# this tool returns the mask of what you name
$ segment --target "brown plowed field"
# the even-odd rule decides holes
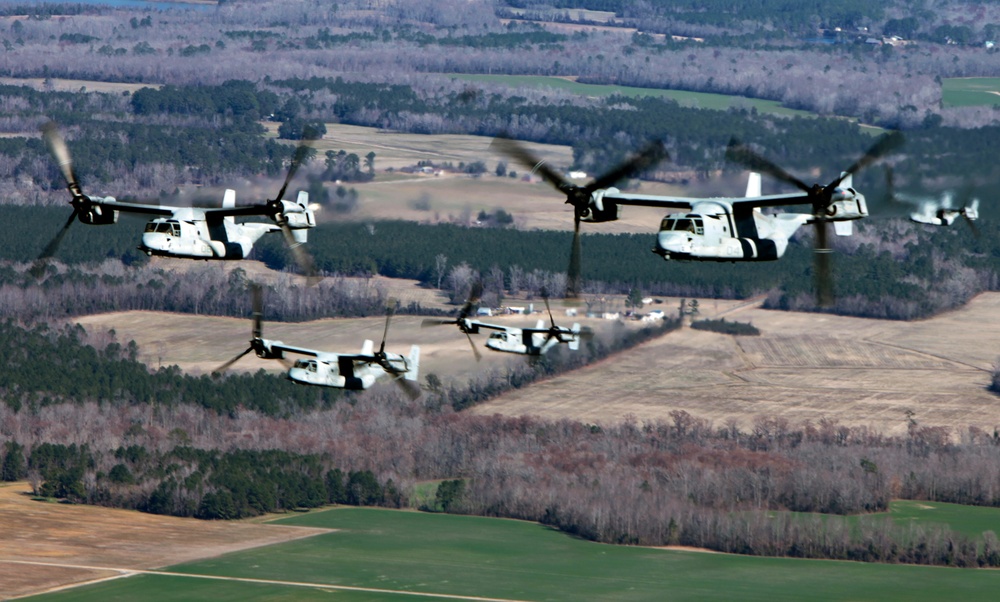
[[[224,553],[311,536],[328,530],[274,525],[243,521],[206,521],[154,515],[131,511],[32,500],[26,483],[0,485],[0,582],[0,599],[40,592],[62,585],[92,581],[126,573],[128,569],[150,569],[219,555]]]
[[[733,337],[684,328],[601,363],[498,398],[473,410],[478,413],[528,414],[551,418],[572,418],[597,423],[611,423],[630,417],[639,420],[670,420],[670,411],[683,410],[721,426],[732,419],[745,428],[759,417],[783,417],[793,424],[830,418],[846,425],[867,425],[887,433],[904,433],[911,415],[920,425],[952,427],[958,432],[972,425],[988,430],[1000,426],[1000,398],[986,390],[993,363],[1000,354],[1000,294],[982,294],[964,308],[921,322],[898,322],[763,310],[752,306],[726,315],[727,319],[752,323],[763,331],[761,337]]]

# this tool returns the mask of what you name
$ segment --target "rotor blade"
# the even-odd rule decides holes
[[[43,137],[50,151],[56,160],[71,193],[75,196],[82,194],[78,181],[73,171],[71,157],[67,145],[58,130],[58,126],[52,120],[42,126]]]
[[[980,237],[980,231],[978,227],[973,220],[969,218],[964,208],[961,213],[961,214],[965,222],[969,227],[974,237],[977,239]]]
[[[567,274],[567,284],[566,297],[570,299],[578,299],[581,291],[581,268],[582,254],[580,236],[580,217],[577,213],[575,216],[574,229],[570,259]]]
[[[253,347],[251,346],[241,353],[215,369],[212,373],[214,375],[219,375],[227,370],[236,362],[252,351],[253,351]]]
[[[283,200],[287,188],[301,164],[306,160],[311,153],[314,140],[309,137],[311,128],[303,132],[303,138],[295,151],[283,184],[278,194],[274,200],[279,201]],[[311,135],[315,135],[314,131]]]
[[[312,286],[321,280],[316,269],[314,260],[302,243],[298,242],[294,237],[293,233],[286,220],[282,218],[278,222],[285,239],[286,244],[291,252],[296,263],[299,267],[300,271],[306,276],[308,286]]]
[[[634,157],[624,162],[601,176],[584,188],[589,192],[610,187],[622,179],[633,176],[646,170],[664,160],[669,160],[669,154],[661,141],[657,140],[648,144]]]
[[[387,304],[386,318],[383,336],[380,347],[379,353],[384,353],[384,350],[387,338],[390,322],[394,312],[393,311],[394,307],[391,303],[392,299],[390,299],[390,304]]]
[[[727,148],[725,156],[727,160],[740,165],[752,171],[766,173],[777,179],[793,185],[806,192],[811,192],[812,188],[780,167],[755,152],[735,139],[732,139]]]
[[[466,331],[465,333],[472,349],[477,362],[481,361],[482,357],[480,352],[474,343],[469,332]]]
[[[550,317],[550,327],[554,328],[555,326],[554,318],[551,310],[549,301],[548,296],[543,297],[548,313]]]
[[[829,307],[834,303],[830,267],[830,257],[831,251],[828,247],[827,236],[827,224],[825,220],[818,220],[814,222],[816,232],[815,265],[815,272],[816,302],[819,307]]]
[[[561,191],[572,189],[574,185],[536,156],[522,144],[510,138],[495,137],[490,145],[490,149],[514,160],[532,171],[537,173],[546,181]]]
[[[416,400],[422,395],[422,391],[418,383],[414,381],[408,380],[402,377],[394,378],[395,382],[411,400]]]
[[[53,256],[56,252],[68,230],[76,219],[79,213],[78,209],[75,207],[69,218],[64,225],[55,236],[43,250],[36,260],[38,262],[43,262]]]
[[[263,308],[262,289],[260,285],[256,283],[251,283],[252,305],[252,321],[253,319],[252,335],[255,340],[262,336],[262,328]]]
[[[844,172],[847,174],[853,174],[871,164],[900,147],[904,141],[904,137],[902,133],[895,131],[884,135],[869,148],[867,152],[850,167]],[[837,180],[837,185],[845,177],[841,175],[841,178]]]
[[[477,280],[471,286],[468,298],[459,313],[458,320],[464,319],[471,314],[473,306],[477,304],[483,292],[483,286],[481,281]]]

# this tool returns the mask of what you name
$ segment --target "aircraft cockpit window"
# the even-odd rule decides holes
[[[175,223],[170,223],[171,229],[171,234],[176,237],[180,237],[180,228],[179,224]]]
[[[156,232],[160,233],[164,233],[171,234],[171,225],[166,223],[160,223],[156,225]]]
[[[145,232],[155,232],[157,228],[157,223],[151,222],[150,222],[146,224],[145,228]]]
[[[317,372],[317,364],[315,360],[310,360],[300,359],[295,362],[294,367],[314,373]]]
[[[507,340],[507,333],[505,332],[496,332],[492,334],[491,334],[490,338],[498,340],[505,341]]]

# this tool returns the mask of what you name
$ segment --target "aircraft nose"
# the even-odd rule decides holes
[[[660,231],[657,236],[657,245],[660,250],[671,253],[690,253],[692,245],[687,233],[674,231]]]
[[[162,233],[157,233],[154,232],[150,233],[144,233],[141,238],[143,246],[149,249],[158,250],[163,250],[166,248],[167,244],[166,236]]]

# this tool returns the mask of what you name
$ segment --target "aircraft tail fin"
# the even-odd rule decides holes
[[[363,344],[360,355],[371,356],[374,352],[374,344],[372,340],[368,340],[366,339]]]
[[[839,236],[851,236],[853,233],[853,221],[835,221],[834,224],[835,233]]]
[[[761,179],[761,174],[756,172],[750,172],[746,193],[746,198],[762,196]]]
[[[307,235],[308,229],[316,225],[313,209],[309,205],[309,193],[303,190],[299,190],[296,200],[296,204],[302,208],[300,213],[294,218],[289,220],[289,225],[292,226],[292,233],[293,237],[297,243],[302,244],[307,243]]]
[[[537,330],[541,330],[545,329],[545,321],[541,319],[537,321],[536,328]]]
[[[409,370],[404,375],[404,379],[417,382],[419,378],[419,359],[420,347],[417,345],[412,345],[407,361]]]
[[[849,188],[853,188],[853,174],[842,172],[842,179],[840,183],[840,187],[845,189]]]
[[[222,208],[232,208],[236,206],[236,191],[232,189],[227,189],[224,194],[222,205]],[[229,216],[224,218],[228,223],[234,223],[235,221],[233,216]]]
[[[573,338],[568,344],[569,349],[575,351],[579,349],[580,342],[580,338],[579,334],[581,328],[579,323],[574,323],[571,329],[574,334]]]

